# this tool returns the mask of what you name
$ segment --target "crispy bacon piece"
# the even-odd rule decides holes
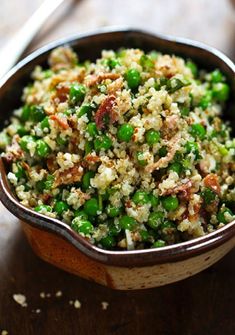
[[[60,83],[56,86],[56,90],[55,97],[58,98],[59,102],[65,102],[68,98],[69,91],[69,87],[68,83]]]
[[[51,172],[49,173],[53,173],[58,169],[58,165],[55,158],[53,157],[49,157],[46,162],[48,170]]]
[[[170,195],[174,194],[174,195],[179,193],[179,197],[183,200],[189,200],[191,192],[190,191],[191,187],[192,189],[192,183],[190,180],[185,183],[180,185],[178,185],[172,189],[168,189],[161,195]]]
[[[53,174],[55,178],[53,185],[53,188],[55,188],[61,185],[66,185],[78,182],[80,181],[83,175],[83,168],[79,165],[70,168],[63,171],[58,170],[53,173],[55,174]]]
[[[57,115],[52,115],[51,114],[50,119],[56,121],[60,127],[61,127],[66,130],[67,128],[68,130],[69,126],[66,118],[61,119],[63,118],[61,118]]]
[[[179,151],[179,141],[181,137],[180,133],[178,133],[172,137],[167,143],[169,150],[166,156],[159,159],[157,162],[147,165],[145,169],[147,172],[151,173],[155,170],[159,170],[161,168],[167,167],[168,163],[173,159],[175,154],[178,149]]]
[[[131,208],[132,204],[130,200],[127,200],[125,203],[125,207],[127,208]]]
[[[97,111],[95,115],[95,122],[98,129],[101,130],[105,127],[106,120],[106,118],[108,122],[112,124],[117,120],[117,116],[115,112],[113,111],[113,107],[115,103],[115,99],[116,99],[114,95],[110,95],[102,102]]]
[[[96,85],[103,81],[103,80],[108,79],[115,80],[119,78],[120,76],[120,74],[114,73],[104,73],[97,75],[93,75],[88,79],[86,83],[88,87]]]
[[[30,171],[30,167],[27,163],[23,161],[21,164],[24,170],[25,169],[26,171]]]
[[[43,201],[43,203],[48,204],[50,200],[52,197],[53,196],[47,193],[44,194],[42,194],[41,197]]]
[[[94,155],[88,154],[87,156],[86,154],[85,160],[90,163],[96,163],[100,161],[100,157],[96,155]]]
[[[218,176],[217,175],[212,173],[213,174],[208,174],[203,180],[204,185],[209,188],[213,191],[218,195],[220,195],[221,191],[221,188],[218,180]]]

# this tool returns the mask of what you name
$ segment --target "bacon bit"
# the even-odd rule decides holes
[[[58,169],[58,165],[55,159],[56,158],[51,157],[49,158],[48,158],[46,162],[48,170],[51,172],[49,173],[53,173]]]
[[[212,190],[218,195],[220,195],[221,192],[221,188],[218,180],[218,176],[215,174],[208,174],[203,180],[204,185]]]
[[[69,126],[67,122],[67,119],[65,118],[63,119],[58,117],[58,115],[52,115],[51,114],[50,119],[56,121],[59,125],[60,126],[64,129],[65,129],[65,130],[69,128]]]
[[[52,198],[52,195],[51,195],[47,193],[43,194],[42,193],[41,197],[43,201],[43,203],[48,204],[50,199]]]
[[[53,185],[53,188],[55,188],[61,185],[66,185],[78,182],[81,180],[83,173],[83,168],[79,165],[62,171],[57,170],[54,174],[53,174],[55,178]]]
[[[117,119],[117,115],[114,113],[113,108],[115,102],[115,98],[116,99],[114,95],[110,95],[102,102],[97,111],[95,115],[95,122],[98,129],[101,130],[105,127],[105,118],[107,118],[109,123],[113,124]]]
[[[157,162],[147,165],[145,169],[147,171],[145,172],[152,173],[154,170],[158,170],[167,166],[169,162],[173,159],[175,154],[178,149],[179,151],[179,141],[181,137],[180,133],[178,133],[172,137],[167,143],[169,150],[166,156],[159,159]]]
[[[73,116],[68,117],[68,123],[71,128],[75,130],[77,129],[77,120],[75,115],[71,115]]]
[[[24,169],[28,171],[30,171],[30,167],[26,162],[22,162],[21,164]]]
[[[125,203],[125,207],[130,208],[131,208],[132,205],[131,200],[127,200]]]
[[[58,97],[59,102],[65,102],[68,98],[69,91],[69,87],[68,83],[61,83],[56,86],[56,93],[55,95],[57,99]]]
[[[97,75],[93,75],[89,77],[86,84],[88,87],[93,86],[99,84],[101,82],[106,79],[116,80],[117,79],[120,77],[120,74],[114,73],[104,73]]]
[[[177,186],[172,189],[169,189],[162,193],[161,195],[177,194],[180,193],[179,196],[182,200],[189,200],[190,194],[191,193],[190,190],[192,187],[192,183],[190,180],[185,183]]]
[[[85,160],[86,161],[90,163],[96,163],[100,161],[100,157],[96,155],[87,154],[89,155],[86,155]]]

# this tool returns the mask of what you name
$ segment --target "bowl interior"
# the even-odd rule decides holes
[[[114,31],[100,31],[94,34],[80,35],[54,42],[36,51],[21,62],[3,79],[0,91],[0,104],[1,108],[0,119],[0,129],[4,127],[13,110],[17,108],[21,105],[21,100],[22,90],[31,80],[30,75],[36,65],[47,66],[47,61],[50,51],[54,48],[61,45],[71,45],[78,54],[81,61],[88,59],[93,60],[99,57],[102,49],[112,49],[116,50],[123,47],[140,48],[146,51],[156,50],[165,53],[173,54],[189,58],[196,62],[200,68],[210,70],[218,68],[226,75],[231,87],[231,97],[224,110],[224,118],[230,120],[234,127],[235,121],[234,105],[235,87],[234,76],[235,68],[232,62],[227,59],[223,54],[211,48],[198,43],[181,39],[153,35],[142,31],[126,29],[122,29]],[[228,239],[235,231],[234,225],[230,224],[228,228],[191,241],[157,250],[145,250],[130,252],[112,252],[103,250],[91,245],[80,236],[74,233],[68,226],[57,220],[52,220],[40,214],[24,208],[18,202],[11,191],[6,178],[6,173],[7,167],[1,162],[0,167],[2,178],[0,185],[3,203],[17,216],[39,227],[55,231],[67,239],[76,246],[91,256],[103,262],[109,262],[123,265],[144,263],[149,264],[158,262],[162,262],[168,259],[176,259],[179,257],[187,257],[196,252],[201,252],[203,248],[211,248],[214,243],[222,243],[224,239]],[[138,254],[144,256],[139,258]],[[54,226],[50,222],[54,221]],[[224,232],[228,231],[227,236]]]

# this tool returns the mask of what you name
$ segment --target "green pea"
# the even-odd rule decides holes
[[[141,235],[141,239],[143,242],[147,242],[148,241],[150,236],[147,230],[141,230],[140,232],[139,230],[140,237]]]
[[[88,155],[93,149],[93,142],[87,141],[86,140],[85,147],[85,155]]]
[[[199,103],[199,107],[200,107],[204,110],[208,108],[211,104],[212,100],[212,92],[210,91],[208,91],[201,99]]]
[[[113,218],[118,216],[119,215],[120,215],[122,208],[113,206],[109,204],[106,209],[107,213],[108,216]]]
[[[219,149],[219,153],[223,156],[225,156],[229,154],[229,152],[225,146],[221,145],[220,147],[219,145],[218,151]]]
[[[84,234],[85,236],[89,235],[93,232],[94,228],[90,221],[86,220],[82,220],[78,221],[75,219],[72,221],[71,228],[76,232]]]
[[[118,236],[120,234],[121,230],[120,226],[119,225],[119,224],[110,223],[108,224],[109,228],[109,235],[114,236]]]
[[[125,215],[121,217],[119,221],[119,226],[120,224],[121,229],[126,230],[133,230],[135,228],[136,224],[136,220],[133,218],[127,215]]]
[[[193,75],[194,78],[195,76],[195,79],[198,75],[198,69],[195,63],[189,60],[189,61],[186,62],[186,66],[190,69]]]
[[[37,140],[36,143],[36,152],[39,157],[46,157],[51,151],[50,147],[42,140]]]
[[[56,141],[59,146],[63,146],[67,145],[68,141],[68,140],[60,136],[59,135],[56,139]]]
[[[21,121],[25,122],[29,120],[30,116],[30,106],[26,105],[22,108],[21,116],[20,117]]]
[[[160,248],[166,246],[166,242],[164,240],[158,239],[160,240],[155,241],[152,246],[154,248]]]
[[[53,71],[50,69],[46,69],[48,70],[44,70],[42,73],[44,77],[44,79],[48,79],[49,78],[53,75]]]
[[[164,217],[164,213],[160,211],[158,211],[150,213],[148,218],[147,225],[153,229],[158,229],[161,224]]]
[[[149,146],[153,146],[154,144],[159,142],[160,140],[160,133],[157,131],[153,129],[151,129],[147,131],[145,135],[146,140]]]
[[[74,213],[74,217],[77,217],[81,219],[82,220],[87,220],[88,218],[88,216],[84,211],[80,210],[75,210]]]
[[[116,244],[115,238],[113,236],[109,235],[107,236],[102,238],[99,242],[102,246],[103,247],[107,249],[109,249],[113,248]]]
[[[120,63],[118,59],[112,58],[113,59],[108,59],[107,63],[108,67],[112,70],[113,69],[117,66],[121,64]]]
[[[82,180],[82,186],[84,190],[85,190],[89,189],[90,185],[90,181],[92,177],[93,178],[95,176],[95,172],[93,171],[88,171],[83,175]]]
[[[154,67],[154,63],[153,59],[149,56],[144,54],[144,55],[141,56],[140,61],[140,65],[145,69],[143,70],[149,71]]]
[[[215,70],[211,73],[211,78],[210,78],[212,83],[217,83],[222,82],[224,78],[223,79],[223,75],[220,71],[220,70],[217,69]]]
[[[125,75],[125,78],[130,89],[136,89],[140,85],[141,79],[140,72],[138,70],[134,69],[131,69],[127,71]]]
[[[179,176],[182,171],[182,167],[181,163],[177,162],[172,163],[169,167],[169,170],[172,171],[176,172]]]
[[[45,117],[46,116],[43,106],[42,106],[34,105],[36,106],[32,106],[31,109],[30,113],[30,117],[34,122],[38,122],[42,121]]]
[[[134,133],[134,129],[131,125],[127,124],[122,124],[118,129],[117,133],[117,137],[119,141],[128,142],[130,141]]]
[[[154,207],[158,206],[159,202],[159,198],[152,194],[150,194],[149,197],[150,202],[152,207]]]
[[[141,191],[136,191],[132,198],[132,201],[137,205],[143,205],[149,203],[150,203],[150,201],[149,194],[147,192]]]
[[[33,136],[29,135],[26,135],[24,136],[20,139],[19,144],[22,150],[27,151],[25,152],[29,152],[28,148],[28,144],[34,142],[35,142],[35,138]]]
[[[139,165],[142,166],[146,166],[147,164],[146,158],[145,160],[144,157],[144,153],[142,152],[137,152],[136,154],[136,158],[138,162]]]
[[[229,208],[225,207],[221,209],[220,210],[217,215],[217,220],[218,218],[219,223],[224,223],[224,224],[228,223],[228,221],[225,216],[226,213],[232,216],[233,216],[233,213]]]
[[[84,85],[76,83],[73,83],[70,88],[69,95],[70,101],[74,104],[82,102],[84,100],[86,93],[86,87]]]
[[[80,117],[84,115],[88,115],[87,116],[90,121],[92,117],[92,112],[94,108],[93,108],[91,104],[83,104],[80,108],[78,113],[78,117]]]
[[[180,108],[181,117],[182,116],[188,116],[190,112],[190,109],[187,107],[184,107]]]
[[[107,150],[111,148],[112,146],[112,140],[106,135],[101,135],[97,137],[94,141],[94,147],[96,151],[99,151],[103,149],[103,150]]]
[[[17,134],[21,137],[28,134],[29,133],[25,128],[24,126],[19,126],[19,128],[17,130]]]
[[[160,53],[155,51],[151,51],[149,54],[149,57],[153,60],[157,60],[160,54]]]
[[[98,133],[97,127],[95,122],[91,122],[90,123],[89,122],[87,126],[87,130],[88,134],[92,137],[94,137],[99,134]]]
[[[92,216],[96,216],[99,210],[99,206],[98,202],[96,198],[92,198],[88,200],[87,200],[84,205],[84,210],[87,215]]]
[[[41,122],[40,125],[42,130],[43,129],[44,131],[45,128],[50,129],[49,118],[47,115]]]
[[[197,137],[202,140],[204,139],[206,135],[206,131],[205,127],[200,124],[193,124],[191,127],[190,132],[193,137],[197,138]]]
[[[42,204],[44,205],[39,205],[34,208],[35,211],[38,212],[52,212],[52,207],[47,205]]]
[[[228,100],[230,91],[228,84],[224,83],[217,83],[213,85],[212,90],[212,94],[215,99],[222,102]]]
[[[166,209],[168,211],[173,211],[177,209],[179,205],[179,202],[177,197],[175,196],[170,196],[162,198],[162,204],[165,210]]]
[[[164,146],[160,148],[158,152],[159,156],[161,157],[165,157],[167,154],[167,148]]]
[[[63,215],[61,214],[69,209],[69,208],[68,204],[66,202],[62,201],[57,201],[54,206],[54,211],[59,215]]]
[[[215,200],[216,196],[215,192],[214,192],[209,188],[205,188],[202,193],[202,196],[205,204],[207,205],[211,203]]]

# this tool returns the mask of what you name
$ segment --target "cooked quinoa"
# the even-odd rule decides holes
[[[189,240],[217,230],[234,219],[233,209],[235,200],[235,140],[231,136],[230,126],[221,119],[222,111],[229,96],[229,87],[223,74],[217,69],[210,73],[199,69],[192,61],[156,52],[145,53],[138,49],[130,49],[102,51],[101,58],[93,62],[80,62],[75,52],[68,47],[60,47],[51,52],[48,70],[37,66],[32,75],[32,81],[23,91],[23,106],[15,111],[8,126],[0,134],[0,147],[3,151],[2,156],[9,169],[8,177],[18,199],[23,205],[43,214],[63,221],[89,241],[103,248],[116,250],[160,247]]]

